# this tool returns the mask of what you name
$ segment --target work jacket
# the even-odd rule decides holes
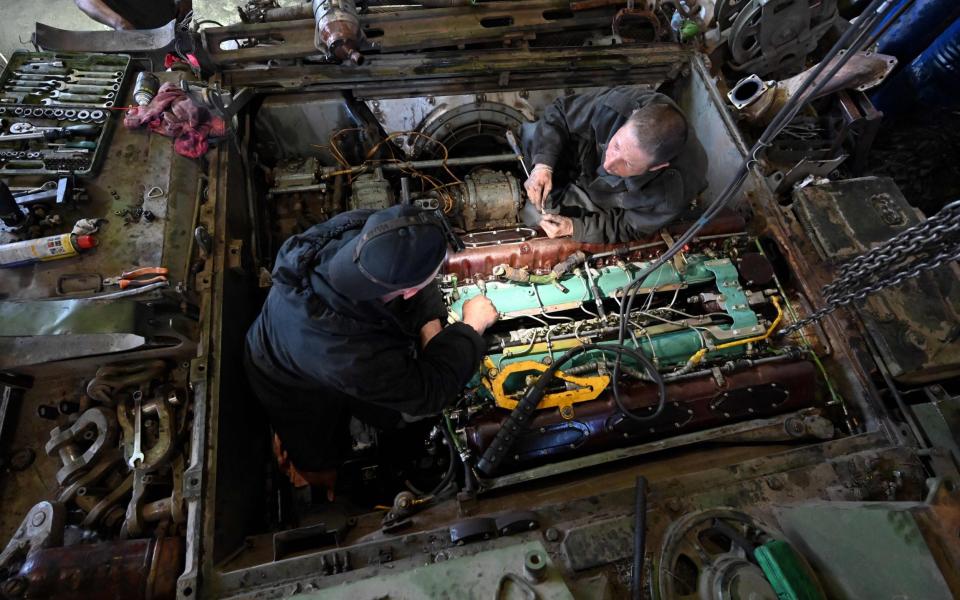
[[[560,213],[572,217],[574,239],[590,243],[609,243],[639,239],[673,221],[706,186],[707,157],[692,128],[688,127],[687,141],[683,149],[666,168],[639,176],[623,178],[607,173],[602,166],[606,147],[612,137],[636,109],[657,102],[668,104],[681,111],[668,96],[632,86],[622,86],[600,91],[558,98],[543,114],[530,141],[533,164],[543,163],[553,168],[554,189],[549,200],[566,209]]]
[[[247,333],[248,358],[254,367],[280,391],[287,389],[316,391],[317,402],[328,400],[370,403],[412,415],[435,414],[456,397],[479,367],[486,344],[473,328],[462,323],[448,325],[421,350],[419,346],[419,329],[431,319],[447,317],[436,285],[429,286],[409,300],[399,298],[386,304],[378,300],[358,302],[329,286],[328,262],[340,247],[359,234],[370,211],[351,211],[337,216],[287,240],[279,252],[272,275],[274,281],[261,313]]]

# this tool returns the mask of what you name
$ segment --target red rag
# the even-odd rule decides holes
[[[226,125],[222,118],[213,114],[205,107],[195,104],[191,98],[174,83],[168,82],[161,85],[155,97],[146,106],[136,107],[128,111],[124,119],[125,126],[130,129],[145,127],[152,131],[174,139],[174,149],[177,153],[190,158],[197,158],[205,154],[209,147],[208,137],[222,135],[226,132]]]

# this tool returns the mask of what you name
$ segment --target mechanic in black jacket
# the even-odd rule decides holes
[[[463,321],[442,327],[448,315],[435,279],[448,248],[444,229],[431,214],[409,206],[396,206],[380,211],[355,211],[344,213],[287,240],[280,249],[272,275],[274,281],[261,313],[247,333],[247,375],[294,467],[309,483],[326,487],[331,500],[336,468],[350,445],[350,416],[375,426],[393,426],[402,420],[402,413],[413,416],[437,414],[456,397],[480,365],[487,346],[480,334],[497,320],[498,312],[486,297],[473,298],[463,306]]]
[[[706,186],[707,156],[680,108],[667,96],[632,86],[621,86],[606,90],[562,97],[548,107],[538,122],[524,127],[522,134],[525,155],[532,157],[533,169],[525,184],[529,201],[520,214],[526,224],[542,227],[549,237],[573,236],[575,240],[591,243],[611,243],[638,239],[663,227],[683,212]]]

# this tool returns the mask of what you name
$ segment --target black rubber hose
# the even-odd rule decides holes
[[[643,571],[645,555],[646,533],[646,523],[647,501],[648,483],[645,477],[641,475],[636,478],[635,498],[634,533],[634,549],[631,584],[632,600],[641,600],[642,596]]]
[[[446,473],[440,482],[429,492],[428,496],[434,496],[444,491],[451,482],[455,474],[456,466],[459,461],[459,457],[456,451],[448,429],[445,424],[441,423],[441,432],[449,450],[449,464]]]

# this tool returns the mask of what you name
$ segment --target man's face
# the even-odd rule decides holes
[[[666,167],[669,163],[654,165],[651,156],[639,145],[632,126],[624,125],[613,135],[608,143],[604,156],[603,167],[606,172],[619,177],[630,177],[643,175],[650,171],[654,171]]]
[[[386,303],[398,297],[403,297],[406,301],[413,297],[419,292],[433,282],[442,267],[444,263],[441,262],[430,277],[417,286],[391,292],[381,298],[382,302]]]

